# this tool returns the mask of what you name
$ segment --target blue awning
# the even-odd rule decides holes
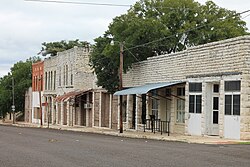
[[[186,83],[184,82],[166,82],[164,83],[157,83],[147,84],[142,86],[134,87],[130,88],[115,92],[114,95],[121,95],[138,94],[145,94],[152,90],[161,88],[175,85],[180,84]]]

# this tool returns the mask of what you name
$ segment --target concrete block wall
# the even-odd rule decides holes
[[[250,36],[244,36],[217,42],[215,42],[190,48],[184,51],[171,54],[167,54],[159,56],[151,57],[144,61],[137,63],[133,64],[131,69],[127,73],[123,75],[123,83],[124,87],[129,87],[142,85],[146,83],[165,82],[172,81],[185,80],[187,76],[194,75],[201,75],[212,74],[222,72],[245,72],[244,69],[249,68],[247,64],[250,59],[249,49],[250,45]]]

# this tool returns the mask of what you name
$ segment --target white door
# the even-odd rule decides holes
[[[211,135],[219,135],[219,123],[218,125],[219,121],[219,96],[213,96],[213,100],[212,103],[213,101],[212,110],[212,117],[211,121],[212,119],[211,126]]]
[[[233,116],[225,115],[224,120],[225,121],[224,126],[224,137],[230,139],[240,139],[240,116]]]
[[[188,133],[191,135],[201,135],[201,114],[195,113],[189,113],[188,126]]]
[[[234,139],[240,139],[240,93],[228,93],[230,94],[225,94],[225,107],[224,126],[224,136],[225,138]]]

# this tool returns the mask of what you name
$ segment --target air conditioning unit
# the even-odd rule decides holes
[[[87,109],[91,109],[92,108],[92,104],[90,103],[86,103],[85,105],[84,103],[84,108]]]

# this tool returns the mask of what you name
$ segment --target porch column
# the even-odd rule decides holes
[[[72,105],[72,126],[76,125],[76,121],[75,117],[76,113],[75,100],[74,101]]]
[[[61,101],[61,125],[64,125],[64,101]]]
[[[148,95],[147,93],[146,96],[146,119],[150,119],[149,114],[150,116],[149,111],[151,108],[151,106],[150,103],[151,105],[150,100],[151,100],[149,96]]]
[[[95,106],[96,108],[95,103],[95,93],[93,90],[92,99],[93,104],[92,109],[92,127],[96,126],[95,125],[94,122],[95,124],[95,119],[94,121],[95,115]]]
[[[99,127],[103,126],[102,125],[102,92],[100,92],[99,97]]]
[[[58,112],[58,102],[55,102],[56,108],[56,113],[55,114],[56,120],[55,124],[59,124],[59,120],[58,115],[59,117]]]
[[[50,123],[55,124],[56,120],[56,113],[54,112],[56,112],[54,108],[54,100],[52,96],[51,99],[51,110],[52,118],[52,122]]]
[[[220,137],[224,137],[224,115],[225,117],[224,112],[226,112],[222,109],[224,109],[225,102],[223,101],[225,101],[224,96],[225,98],[224,85],[224,80],[220,80],[219,86],[220,84],[219,90],[220,94],[219,92],[219,135]]]
[[[70,103],[68,99],[67,104],[66,110],[67,114],[67,126],[70,126],[70,114],[71,116],[70,111],[71,106],[70,108]]]
[[[126,122],[128,130],[130,128],[132,128],[132,116],[133,112],[132,114],[133,108],[133,95],[127,95],[127,107],[126,111],[127,109],[126,114]]]
[[[90,109],[86,109],[86,127],[89,127],[90,126],[89,121],[90,123],[89,118],[89,113]],[[89,103],[90,103],[89,94],[89,92],[86,96],[86,102]]]
[[[121,106],[120,101],[120,96],[118,96],[118,100],[117,107],[118,111],[117,109],[118,113],[117,111],[118,115],[117,116],[118,121],[117,125],[117,129],[120,129],[120,104]]]
[[[135,118],[135,130],[138,130],[139,118],[139,112],[138,114],[139,110],[139,105],[140,101],[139,96],[141,95],[137,94],[136,97],[136,105]]]
[[[112,126],[112,99],[113,101],[112,96],[113,98],[112,94],[110,94],[110,98],[108,99],[110,99],[109,104],[109,127],[111,130]]]
[[[202,106],[201,121],[201,135],[207,134],[206,133],[206,117],[205,113],[207,113],[206,108],[206,101],[207,103],[206,94],[207,92],[206,91],[208,86],[208,82],[207,84],[204,80],[202,83],[202,102],[203,100]]]

